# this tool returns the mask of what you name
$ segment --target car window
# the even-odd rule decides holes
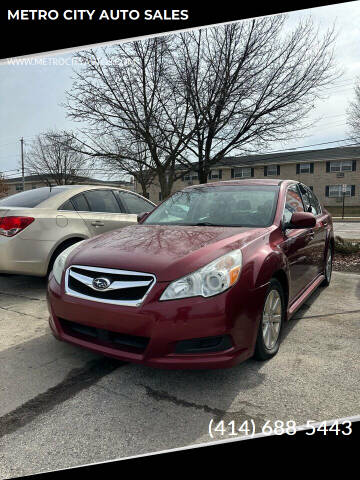
[[[71,201],[74,206],[75,210],[80,211],[90,211],[89,206],[83,194],[79,194],[73,197],[72,197]]]
[[[71,211],[75,210],[75,209],[71,201],[72,200],[69,200],[65,202],[59,209],[60,210],[73,210]]]
[[[272,224],[277,203],[279,186],[249,186],[227,185],[225,186],[198,187],[178,192],[173,195],[163,203],[145,220],[143,224],[152,224],[161,225],[165,224],[222,226],[226,227],[235,226],[264,227]]]
[[[307,187],[306,187],[309,200],[310,200],[311,210],[311,214],[312,212],[315,216],[321,214],[321,207],[319,202],[317,198],[313,192]]]
[[[91,211],[96,212],[117,213],[121,212],[119,205],[112,191],[110,190],[89,190],[91,191],[83,192],[89,204]]]
[[[318,214],[322,214],[322,209],[321,204],[314,192],[310,192],[312,193],[312,196],[314,200],[317,207]]]
[[[151,203],[146,201],[146,200],[139,196],[131,193],[120,191],[115,191],[115,194],[118,195],[121,201],[125,206],[128,212],[132,214],[138,214],[151,211],[155,208]]]
[[[298,189],[296,185],[291,185],[287,191],[284,209],[283,217],[283,221],[285,224],[289,223],[294,212],[304,212],[304,207],[302,199]]]
[[[184,221],[186,222],[188,218],[191,205],[193,200],[191,196],[187,194],[183,195],[176,195],[172,197],[172,201],[167,202],[167,207],[164,211],[164,219],[167,222],[177,222],[181,223]],[[199,217],[205,215],[205,211],[206,205],[202,204],[204,205],[199,206]]]
[[[299,187],[303,201],[304,205],[305,212],[307,212],[314,213],[311,203],[311,199],[310,194],[311,193],[310,189],[307,189],[307,187],[301,184],[299,184]]]
[[[67,190],[64,188],[58,187],[54,188],[46,187],[42,187],[37,189],[29,190],[16,194],[10,196],[0,200],[0,206],[22,207],[27,208],[32,208],[37,206],[49,198],[62,192]]]

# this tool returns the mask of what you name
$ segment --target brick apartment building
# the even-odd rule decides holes
[[[80,176],[73,179],[73,184],[89,185],[110,186],[123,188],[131,190],[134,190],[134,187],[133,183],[125,181],[106,181],[85,177]],[[6,195],[8,196],[23,191],[22,177],[17,177],[5,180]],[[25,190],[29,190],[46,186],[48,185],[41,176],[37,175],[30,175],[25,177]],[[54,187],[56,185],[52,182],[51,182]]]
[[[263,155],[257,155],[233,157],[225,157],[222,162],[213,166],[209,175],[208,182],[247,178],[273,178],[298,180],[311,187],[321,203],[332,211],[338,211],[342,204],[342,185],[346,184],[345,204],[348,211],[360,206],[360,147],[339,147],[327,149],[274,153]],[[181,178],[174,183],[172,193],[191,185],[199,183],[197,173],[185,173]],[[149,189],[149,199],[156,203],[162,200],[159,183],[155,180]],[[140,185],[135,185],[135,190],[141,194]]]

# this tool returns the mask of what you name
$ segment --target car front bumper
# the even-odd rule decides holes
[[[47,296],[50,315],[49,324],[55,337],[59,339],[123,361],[139,363],[154,367],[174,369],[202,369],[230,367],[252,356],[262,309],[267,285],[253,290],[241,288],[241,283],[221,294],[210,298],[197,297],[168,301],[158,300],[168,283],[159,283],[154,286],[150,297],[141,307],[130,307],[106,304],[77,298],[64,293],[63,286],[59,286],[51,274],[49,281]],[[177,353],[184,350],[183,346],[195,339],[195,344],[211,341],[216,337],[223,339],[216,348],[199,350],[195,353]],[[113,338],[130,340],[130,345],[115,343],[98,332],[108,332]],[[143,347],[131,345],[132,339],[143,341]],[[69,329],[68,325],[75,326],[75,330]]]

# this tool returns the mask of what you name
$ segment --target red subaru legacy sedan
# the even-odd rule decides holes
[[[320,284],[328,285],[331,277],[334,237],[331,216],[320,204],[311,189],[298,181],[258,179],[221,182],[192,186],[174,194],[151,212],[139,215],[139,224],[94,237],[70,247],[57,258],[48,285],[49,322],[53,333],[58,339],[119,359],[164,368],[213,368],[230,367],[253,356],[260,360],[269,359],[278,352],[283,325]]]

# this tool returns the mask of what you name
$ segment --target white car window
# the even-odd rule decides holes
[[[84,193],[85,197],[89,204],[90,210],[94,212],[117,213],[121,213],[120,207],[112,191],[110,190],[90,190],[85,192]]]

